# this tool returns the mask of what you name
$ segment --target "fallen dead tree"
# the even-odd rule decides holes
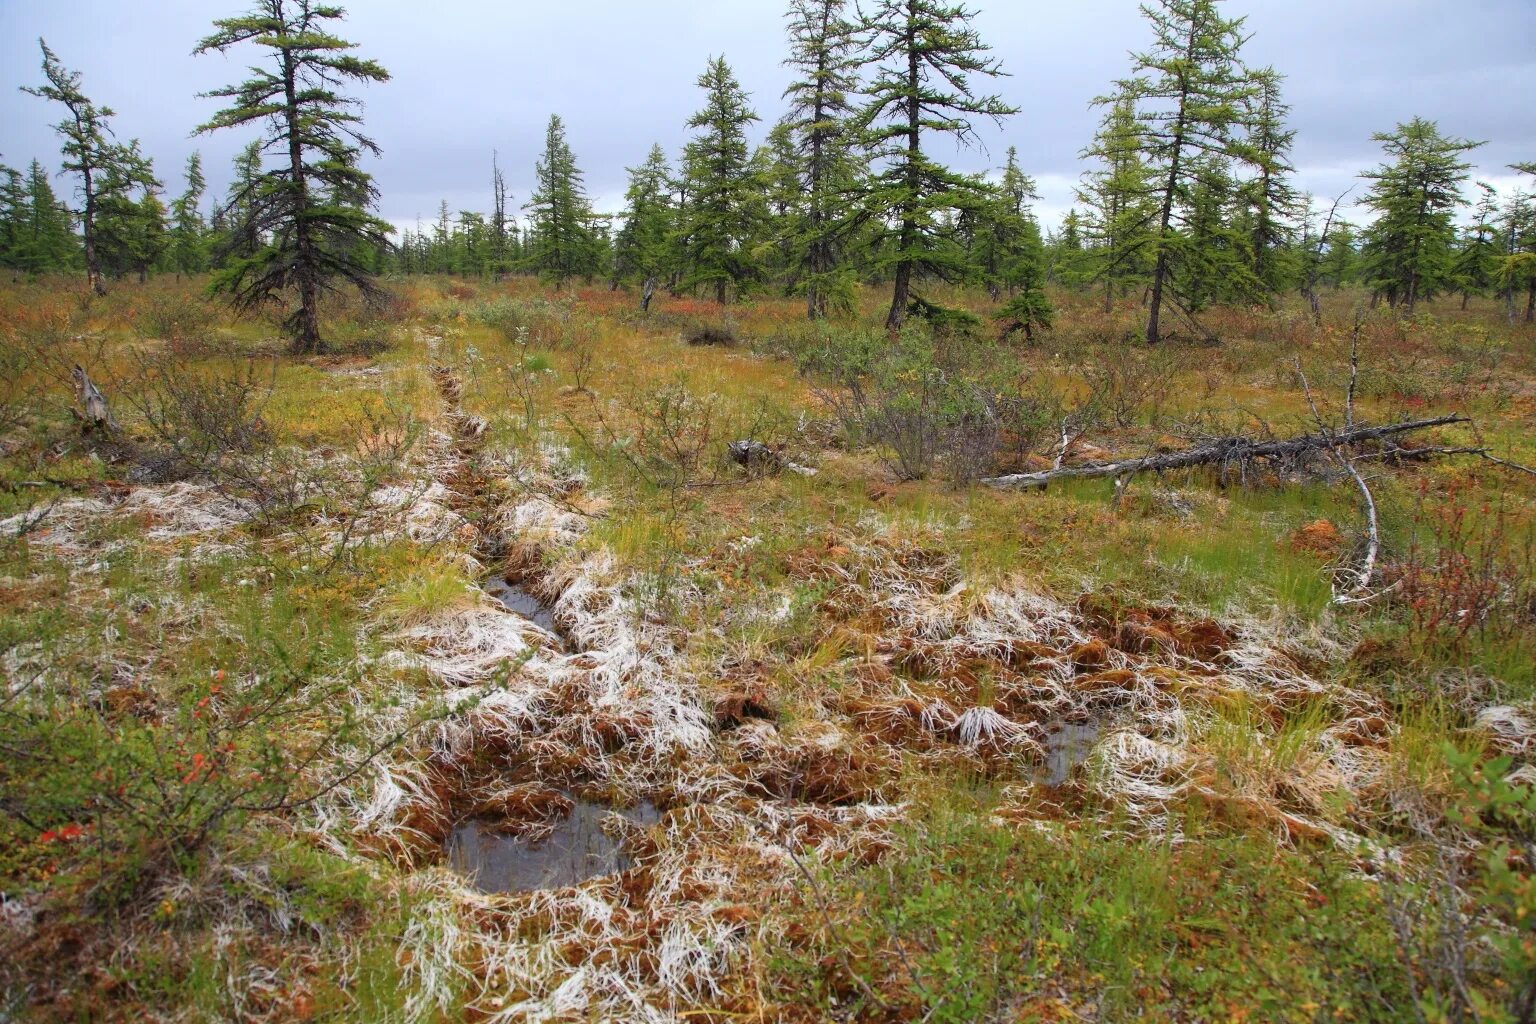
[[[982,482],[990,486],[1023,489],[1044,488],[1053,482],[1071,479],[1113,478],[1122,480],[1147,472],[1159,473],[1203,466],[1216,466],[1224,475],[1236,470],[1243,473],[1256,464],[1290,466],[1325,457],[1338,450],[1390,439],[1418,431],[1472,421],[1455,414],[1378,426],[1306,434],[1290,438],[1258,440],[1240,436],[1222,437],[1179,452],[1159,454],[1078,467],[1060,467],[1047,470],[986,478]],[[1480,449],[1455,449],[1456,454],[1487,454]],[[1407,458],[1422,450],[1402,449],[1399,453]],[[1428,450],[1437,453],[1451,450]]]

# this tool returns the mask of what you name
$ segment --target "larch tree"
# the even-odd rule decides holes
[[[1499,256],[1496,221],[1499,205],[1497,189],[1485,182],[1477,182],[1480,197],[1474,209],[1474,221],[1462,230],[1452,269],[1454,285],[1462,294],[1461,309],[1467,309],[1472,294],[1485,295],[1493,286],[1497,277]]]
[[[258,164],[247,190],[239,197],[244,221],[233,228],[235,236],[254,244],[254,251],[234,254],[214,280],[214,288],[228,292],[238,307],[251,309],[293,291],[298,302],[284,324],[296,354],[324,351],[318,311],[322,295],[348,283],[367,297],[378,295],[373,269],[362,254],[386,245],[390,226],[369,212],[378,197],[370,175],[358,166],[362,153],[377,155],[380,148],[362,132],[360,101],[341,92],[349,84],[381,83],[390,77],[379,63],[352,55],[355,45],[333,34],[329,25],[345,17],[341,7],[304,0],[259,0],[247,14],[214,22],[216,31],[199,44],[195,53],[225,52],[244,43],[268,50],[269,65],[252,67],[248,80],[207,94],[232,101],[197,132],[258,125],[262,127],[261,151],[279,157],[270,168]]]
[[[1005,288],[1011,293],[1017,288],[1019,268],[1031,249],[1038,249],[1041,244],[1038,227],[1033,218],[1031,201],[1038,198],[1034,181],[1019,166],[1016,147],[1009,147],[1001,177],[982,203],[975,205],[967,218],[972,236],[971,253],[976,276],[994,302],[999,300]]]
[[[878,255],[883,266],[894,269],[893,296],[886,327],[897,331],[906,319],[915,276],[930,275],[949,280],[962,279],[968,271],[967,255],[946,224],[947,216],[978,201],[986,186],[980,179],[955,172],[931,159],[923,147],[925,137],[948,135],[962,146],[975,141],[973,118],[986,117],[998,122],[1017,111],[994,95],[977,95],[971,77],[993,78],[1005,74],[971,24],[976,11],[934,0],[878,0],[861,24],[871,39],[867,59],[875,71],[866,91],[868,99],[856,119],[876,158],[885,164],[869,183],[868,210],[887,221],[892,237]]]
[[[1239,187],[1238,198],[1243,207],[1252,277],[1263,293],[1254,297],[1271,304],[1294,270],[1285,263],[1293,237],[1290,224],[1297,212],[1299,199],[1288,177],[1295,172],[1289,156],[1296,132],[1288,126],[1289,106],[1280,98],[1284,77],[1270,67],[1250,72],[1253,91],[1246,101],[1246,157],[1253,167],[1253,176]]]
[[[489,270],[492,277],[499,280],[511,270],[513,245],[508,210],[509,195],[504,176],[500,168],[497,154],[493,151],[492,187],[493,199],[492,213],[488,226],[490,234],[490,263]]]
[[[200,207],[206,190],[206,180],[203,173],[200,153],[194,152],[188,159],[185,171],[186,189],[171,203],[171,260],[178,275],[199,273],[206,269],[206,228]]]
[[[536,186],[525,206],[530,218],[525,265],[545,278],[562,285],[576,277],[590,277],[598,271],[599,245],[593,227],[594,216],[584,189],[582,174],[566,138],[564,123],[558,115],[552,115],[546,129],[545,148],[535,167]]]
[[[697,133],[685,146],[683,172],[688,191],[682,254],[686,272],[681,286],[712,288],[717,302],[725,305],[730,295],[760,275],[751,248],[758,226],[759,183],[751,171],[746,128],[760,119],[750,105],[749,98],[723,57],[714,57],[696,82],[706,95],[705,106],[686,122]]]
[[[97,106],[82,92],[82,74],[64,68],[44,40],[40,39],[44,85],[21,87],[28,94],[59,103],[65,108],[65,116],[54,127],[62,140],[63,170],[79,175],[81,202],[80,216],[85,267],[89,285],[96,294],[105,294],[106,286],[98,253],[97,218],[103,181],[112,166],[120,161],[121,149],[112,139],[111,119],[115,113],[109,108]]]
[[[849,123],[853,111],[850,97],[859,87],[858,69],[862,42],[857,22],[848,16],[848,0],[791,0],[787,14],[790,55],[785,62],[795,77],[782,96],[790,103],[784,121],[799,148],[805,214],[793,232],[794,284],[805,294],[808,319],[825,318],[830,305],[849,307],[852,301],[853,273],[842,257],[848,231],[857,220],[847,213],[858,179],[857,138]]]
[[[1142,129],[1136,117],[1134,98],[1123,93],[1113,98],[1091,146],[1080,155],[1098,161],[1096,169],[1085,172],[1075,194],[1086,210],[1080,227],[1086,249],[1082,269],[1089,281],[1102,285],[1104,311],[1111,312],[1115,299],[1149,276],[1155,250],[1153,226],[1159,209],[1154,200],[1154,175],[1143,159]]]
[[[155,178],[151,160],[143,155],[137,139],[125,145],[115,145],[97,180],[96,217],[96,247],[99,265],[103,273],[115,279],[131,271],[137,273],[141,281],[147,277],[148,268],[163,252],[166,236],[165,209],[158,196],[162,184]]]
[[[1212,160],[1246,159],[1247,148],[1240,136],[1246,109],[1256,91],[1240,61],[1243,19],[1225,19],[1218,13],[1217,0],[1158,0],[1141,8],[1155,34],[1151,50],[1133,56],[1133,75],[1119,84],[1119,92],[1095,102],[1111,105],[1120,94],[1131,97],[1140,124],[1146,157],[1157,179],[1154,197],[1157,208],[1152,241],[1152,272],[1145,337],[1150,345],[1162,340],[1164,305],[1175,297],[1175,270],[1191,253],[1183,222],[1202,180],[1209,184]]]
[[[671,251],[670,242],[675,220],[670,191],[671,172],[664,150],[658,143],[652,146],[645,162],[637,167],[629,168],[624,223],[615,240],[614,273],[619,281],[638,281],[642,286],[642,311],[648,311],[655,284],[666,272]]]
[[[1498,280],[1508,319],[1512,325],[1516,320],[1516,295],[1522,288],[1526,294],[1524,318],[1526,323],[1536,322],[1536,204],[1529,193],[1517,188],[1506,201],[1502,216],[1501,231],[1503,248],[1498,275]],[[1536,163],[1517,163],[1509,167],[1518,173],[1536,177]]]
[[[1435,122],[1418,117],[1388,133],[1376,133],[1372,138],[1381,143],[1390,161],[1361,176],[1372,183],[1362,202],[1377,212],[1378,217],[1367,231],[1363,254],[1368,284],[1393,307],[1411,315],[1418,302],[1428,300],[1451,285],[1456,235],[1453,216],[1464,204],[1460,186],[1469,178],[1470,164],[1464,157],[1483,143],[1443,136]]]

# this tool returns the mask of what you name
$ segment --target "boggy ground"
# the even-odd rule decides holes
[[[671,299],[643,318],[626,292],[416,278],[382,309],[333,308],[334,355],[289,360],[264,320],[233,321],[190,283],[155,282],[90,301],[59,285],[12,285],[0,300],[7,364],[0,485],[4,759],[0,774],[6,1013],[25,1019],[644,1020],[1516,1020],[1532,977],[1529,761],[1533,731],[1531,478],[1480,460],[1382,452],[1363,463],[1380,510],[1384,558],[1369,601],[1334,604],[1334,577],[1362,554],[1359,493],[1341,473],[1184,474],[1014,493],[967,482],[975,474],[1173,449],[1215,432],[1313,429],[1303,370],[1325,420],[1340,417],[1351,341],[1359,340],[1358,417],[1373,421],[1463,411],[1498,456],[1536,463],[1536,340],[1487,301],[1403,321],[1334,295],[1321,328],[1294,311],[1216,311],[1205,322],[1220,343],[1127,348],[1137,311],[1062,295],[1061,326],[1033,349],[993,348],[985,335],[944,368],[985,366],[1035,410],[981,452],[940,440],[925,479],[903,481],[891,447],[849,431],[820,355],[870,331],[880,302],[825,331],[804,326],[789,299],[729,307]],[[449,865],[444,843],[469,820],[530,846],[589,809],[623,853],[623,870],[554,889],[484,893]],[[80,362],[114,404],[112,435],[87,437],[69,412],[68,369]],[[725,443],[750,437],[810,473],[730,463]],[[1417,441],[1466,446],[1474,435],[1460,426]],[[986,313],[984,297],[939,296]]]

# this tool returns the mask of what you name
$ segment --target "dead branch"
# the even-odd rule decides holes
[[[1202,466],[1242,467],[1255,462],[1288,463],[1326,454],[1334,449],[1374,442],[1417,431],[1448,425],[1471,422],[1467,417],[1451,414],[1432,418],[1334,432],[1307,434],[1285,439],[1257,441],[1243,436],[1222,437],[1183,451],[1121,460],[1089,466],[1071,467],[986,478],[980,482],[991,486],[1022,489],[1043,488],[1058,480],[1127,477],[1147,472],[1159,473]]]

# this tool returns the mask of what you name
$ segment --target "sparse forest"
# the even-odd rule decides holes
[[[339,7],[312,0],[256,0],[248,10],[212,11],[206,37],[165,42],[210,66],[198,137],[239,138],[234,166],[159,166],[66,38],[40,39],[34,68],[6,68],[58,150],[7,156],[0,185],[0,1019],[23,1021],[1353,1021],[1521,1024],[1536,1011],[1536,161],[1477,176],[1484,141],[1427,118],[1360,126],[1379,158],[1340,196],[1303,191],[1285,69],[1255,63],[1241,2],[1148,0],[1139,47],[1095,98],[1071,208],[1044,215],[1031,133],[1000,83],[1029,76],[975,9],[938,0],[786,0],[783,95],[751,94],[724,53],[672,70],[698,87],[680,147],[644,146],[624,162],[622,204],[610,209],[561,110],[532,138],[484,145],[484,203],[400,231],[384,218],[366,97],[398,85]],[[983,174],[958,169],[997,125],[1009,141]]]

